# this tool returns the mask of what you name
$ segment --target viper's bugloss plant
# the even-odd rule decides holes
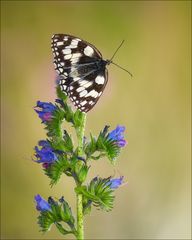
[[[54,224],[62,235],[73,234],[78,239],[84,239],[83,217],[90,212],[93,206],[106,211],[110,211],[113,207],[115,190],[121,186],[123,182],[123,176],[115,178],[111,177],[103,178],[97,176],[90,181],[87,181],[89,171],[91,167],[91,162],[97,160],[101,160],[105,157],[114,165],[122,147],[126,146],[126,141],[124,138],[125,127],[119,125],[113,130],[109,131],[109,126],[105,126],[100,132],[97,137],[90,133],[90,137],[85,137],[84,133],[86,118],[86,114],[78,110],[74,112],[67,102],[67,96],[57,87],[57,98],[54,103],[49,103],[38,101],[35,110],[45,127],[47,136],[46,140],[40,140],[34,149],[35,151],[33,159],[35,162],[41,165],[44,173],[50,180],[50,185],[53,186],[60,180],[63,174],[74,179],[76,186],[74,190],[77,198],[77,215],[76,220],[69,205],[64,197],[57,198],[50,197],[46,200],[38,194],[34,197],[36,204],[36,208],[39,212],[38,223],[42,232],[49,231]],[[74,142],[74,137],[63,128],[68,122],[75,130],[77,137],[77,142]]]
[[[114,193],[123,183],[124,176],[115,177],[110,176],[102,178],[97,174],[92,180],[88,180],[88,175],[93,161],[104,160],[106,157],[113,166],[121,150],[127,143],[124,137],[125,127],[120,125],[113,129],[106,125],[96,137],[91,132],[89,136],[85,136],[86,113],[92,109],[98,101],[104,90],[107,83],[108,74],[106,66],[112,64],[124,70],[132,76],[130,72],[112,61],[117,52],[120,48],[124,41],[119,46],[114,53],[110,60],[104,60],[98,50],[91,44],[81,39],[71,35],[65,34],[53,34],[51,46],[53,52],[55,69],[58,74],[56,81],[57,85],[57,97],[54,103],[38,101],[34,109],[41,120],[46,131],[46,139],[39,141],[34,149],[34,153],[33,160],[38,166],[42,166],[43,173],[49,178],[51,187],[57,184],[60,179],[64,175],[73,179],[76,185],[74,189],[77,201],[76,219],[69,205],[64,197],[50,197],[46,200],[38,194],[33,198],[36,203],[36,208],[39,213],[38,219],[38,223],[42,232],[48,232],[53,224],[62,235],[73,234],[79,240],[84,240],[84,228],[83,221],[85,215],[90,213],[93,207],[106,211],[112,210],[115,196]],[[66,130],[67,123],[75,129],[76,138]],[[68,99],[67,95],[78,110],[74,111],[68,103]]]

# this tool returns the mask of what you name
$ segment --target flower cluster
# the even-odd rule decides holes
[[[38,194],[34,197],[34,198],[36,202],[36,208],[37,210],[42,212],[45,211],[51,211],[51,205],[43,198]],[[108,178],[109,180],[110,181],[106,182],[106,179],[102,179],[102,181],[105,185],[107,187],[109,186],[110,189],[116,189],[120,187],[122,185],[123,181],[123,176],[119,177],[121,178]],[[49,198],[49,202],[52,202],[50,203],[55,204],[55,202],[50,196]],[[92,180],[95,182],[99,181],[98,180],[98,177],[96,177]],[[61,202],[65,201],[64,200],[63,196],[59,201]]]
[[[109,212],[113,207],[115,190],[119,188],[123,183],[124,177],[122,176],[116,178],[110,177],[105,178],[97,177],[93,178],[90,182],[86,183],[87,176],[91,167],[91,161],[108,158],[111,164],[115,164],[115,161],[121,150],[127,143],[124,137],[125,127],[120,125],[109,132],[109,126],[105,126],[103,130],[96,137],[91,134],[89,138],[84,136],[85,114],[78,110],[73,112],[71,108],[67,103],[67,98],[61,91],[57,89],[58,97],[54,103],[37,101],[35,111],[44,124],[47,132],[47,140],[40,140],[35,148],[35,162],[42,164],[45,175],[49,177],[51,186],[55,185],[61,178],[63,174],[74,179],[76,186],[74,190],[77,196],[81,196],[82,200],[78,204],[83,205],[77,208],[77,221],[76,225],[70,206],[63,197],[58,200],[49,197],[47,202],[39,193],[34,197],[36,204],[36,208],[39,212],[38,223],[43,232],[48,231],[53,224],[63,235],[72,234],[78,239],[82,239],[79,234],[79,218],[90,212],[93,206]],[[63,127],[68,123],[73,127],[76,133],[78,144],[75,144],[71,135]],[[65,120],[65,125],[63,123]]]

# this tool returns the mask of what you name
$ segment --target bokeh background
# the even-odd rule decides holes
[[[35,194],[39,193],[46,198],[51,195],[58,196],[64,195],[75,210],[75,196],[73,190],[74,184],[72,180],[64,177],[56,187],[50,188],[48,178],[42,174],[41,166],[32,162],[33,149],[39,139],[45,139],[45,131],[33,109],[37,100],[48,101],[55,101],[55,72],[52,63],[53,59],[50,46],[50,40],[53,33],[68,33],[82,38],[95,45],[103,54],[104,58],[110,58],[119,44],[124,38],[125,42],[113,61],[128,69],[135,76],[131,79],[127,73],[112,65],[109,66],[109,81],[105,91],[97,105],[88,115],[87,119],[86,134],[92,133],[97,135],[106,123],[115,129],[116,124],[126,125],[126,138],[129,143],[120,156],[115,168],[105,159],[92,164],[90,179],[97,174],[103,177],[111,175],[124,175],[127,184],[116,191],[116,197],[115,206],[112,212],[107,213],[95,210],[85,218],[85,235],[87,239],[190,239],[191,214],[190,165],[190,95],[191,49],[190,45],[191,37],[191,1],[1,1],[1,65],[2,132],[1,189],[1,229],[2,239],[60,239],[64,238],[54,228],[48,233],[42,236],[36,223],[37,213],[33,199]]]

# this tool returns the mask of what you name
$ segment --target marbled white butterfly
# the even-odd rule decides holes
[[[61,90],[65,92],[69,97],[74,104],[79,110],[83,112],[87,112],[92,109],[102,94],[104,90],[108,80],[108,72],[105,66],[113,62],[111,61],[115,54],[113,56],[110,60],[103,60],[101,53],[97,50],[95,46],[79,38],[70,35],[62,34],[55,34],[52,38],[52,48],[54,56],[54,62],[55,68],[59,75],[59,83]],[[115,53],[116,53],[122,44],[121,44]]]

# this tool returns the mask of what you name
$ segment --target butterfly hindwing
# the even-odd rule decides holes
[[[102,93],[106,85],[107,81],[107,70],[105,67],[106,64],[102,57],[101,53],[92,45],[83,40],[73,36],[62,34],[55,34],[52,39],[52,48],[54,56],[54,60],[55,68],[59,74],[59,84],[62,90],[69,96],[71,100],[77,108],[83,112],[87,112],[95,105]]]
[[[107,78],[108,74],[107,69],[105,69],[99,73],[95,72],[89,75],[84,78],[74,82],[70,84],[67,90],[69,96],[71,100],[77,108],[84,112],[86,112],[93,108],[93,107],[96,103],[102,94],[105,87],[107,83]],[[96,81],[92,81],[93,78]]]

